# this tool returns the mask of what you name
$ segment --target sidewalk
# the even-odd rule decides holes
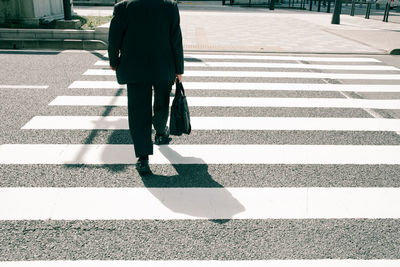
[[[294,53],[389,53],[395,49],[400,49],[400,23],[387,23],[377,20],[369,20],[359,17],[352,17],[346,14],[341,15],[341,25],[331,25],[332,14],[297,10],[281,9],[270,10],[264,7],[254,8],[235,6],[222,6],[220,1],[193,2],[187,1],[179,4],[181,16],[181,24],[185,50],[230,51],[254,51]],[[92,15],[101,16],[112,15],[113,7],[75,7],[74,11],[81,15]]]

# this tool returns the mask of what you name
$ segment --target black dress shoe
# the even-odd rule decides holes
[[[160,145],[169,144],[169,143],[171,139],[169,138],[170,132],[168,127],[166,127],[165,130],[164,134],[161,135],[157,134],[155,136],[155,143],[156,145]]]
[[[141,174],[145,175],[147,174],[151,174],[151,170],[150,169],[148,160],[139,159],[136,164],[136,168],[140,175]]]

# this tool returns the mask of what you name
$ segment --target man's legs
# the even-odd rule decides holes
[[[165,133],[166,126],[169,114],[169,110],[170,94],[172,87],[173,82],[168,81],[164,82],[158,82],[154,84],[154,105],[153,109],[154,113],[152,122],[155,130],[156,130],[156,134],[161,135]]]
[[[153,154],[153,144],[151,136],[152,132],[152,87],[151,83],[130,83],[127,85],[128,103],[128,111],[129,127],[132,138],[134,145],[136,157],[144,157]]]

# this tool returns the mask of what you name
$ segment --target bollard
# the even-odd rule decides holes
[[[270,0],[269,9],[270,10],[274,10],[275,0]]]
[[[335,0],[335,4],[332,18],[331,24],[340,24],[340,17],[342,5],[342,0]]]
[[[352,4],[351,9],[350,16],[354,16],[355,10],[355,0],[352,0]]]
[[[72,7],[72,3],[71,5],[72,0],[63,0],[64,17],[65,20],[71,20],[72,18],[72,13],[71,9]]]
[[[312,0],[310,0],[309,11],[312,11]]]
[[[387,3],[386,6],[384,15],[383,22],[388,22],[389,13],[390,7],[390,3]]]
[[[370,2],[368,2],[367,7],[365,18],[365,19],[369,19],[370,18],[370,14],[372,3]]]
[[[222,5],[225,5],[225,1],[227,0],[222,0]]]
[[[318,0],[318,10],[316,11],[320,12],[321,8],[321,0]]]
[[[328,0],[327,13],[330,13],[331,5],[331,0]]]

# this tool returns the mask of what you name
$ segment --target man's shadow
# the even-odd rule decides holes
[[[201,164],[171,164],[178,174],[173,176],[167,176],[154,174],[150,175],[141,175],[143,183],[149,191],[164,205],[169,209],[175,212],[184,214],[198,218],[206,218],[213,222],[221,224],[228,222],[234,215],[244,211],[244,207],[238,200],[234,198],[230,192],[212,178],[208,171],[208,166],[205,162],[198,158],[189,157],[183,157],[178,153],[165,144],[158,147],[161,154],[171,162],[182,162],[189,159],[195,160],[195,162],[201,162]],[[180,190],[185,187],[188,190]]]

